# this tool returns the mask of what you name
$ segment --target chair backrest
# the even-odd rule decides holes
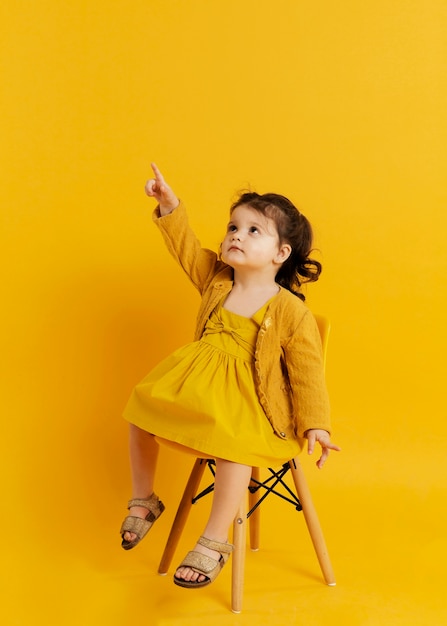
[[[326,361],[328,342],[331,325],[329,319],[321,315],[314,314],[316,320],[320,334],[322,344],[323,352],[323,362],[325,368],[326,366]]]

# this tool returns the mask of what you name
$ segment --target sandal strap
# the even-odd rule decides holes
[[[165,509],[164,505],[154,493],[149,498],[143,499],[137,498],[129,500],[127,509],[129,509],[132,507],[141,507],[146,508],[149,512],[147,516],[146,515],[146,520],[154,522],[161,514]]]
[[[186,556],[182,562],[179,567],[188,567],[201,574],[207,576],[217,568],[219,564],[219,561],[196,551],[190,551]]]
[[[234,547],[232,544],[219,542],[217,541],[211,540],[203,536],[198,539],[197,543],[211,550],[216,551],[222,554],[229,554],[233,551]]]
[[[140,541],[152,526],[154,520],[143,519],[133,516],[127,516],[123,522],[120,531],[120,535],[127,531],[135,534]]]

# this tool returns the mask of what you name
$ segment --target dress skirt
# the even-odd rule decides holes
[[[211,314],[201,339],[181,347],[157,365],[134,389],[124,411],[124,419],[144,430],[173,444],[188,448],[204,458],[221,458],[243,464],[260,467],[278,466],[299,454],[300,448],[297,440],[282,440],[275,433],[258,400],[254,380],[254,353],[257,335],[268,303],[250,319],[228,311],[220,304]]]

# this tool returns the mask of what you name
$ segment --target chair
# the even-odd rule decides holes
[[[298,457],[294,457],[279,470],[269,468],[270,476],[262,482],[260,468],[253,468],[249,489],[249,508],[248,513],[245,500],[241,503],[233,524],[232,582],[231,605],[233,613],[241,613],[242,607],[247,526],[247,520],[250,520],[250,545],[252,550],[259,550],[259,527],[260,505],[265,498],[271,494],[281,497],[294,505],[297,510],[302,511],[319,563],[325,582],[332,587],[336,584],[324,537],[305,477]],[[214,475],[214,460],[205,458],[196,458],[195,462],[178,508],[157,572],[162,575],[167,574],[190,511],[192,505],[199,499],[213,490],[213,483],[199,494],[198,491],[204,472],[207,466]],[[315,316],[321,336],[325,364],[330,324],[324,316]],[[284,481],[284,477],[290,471],[296,491],[296,496]],[[285,489],[286,495],[278,491],[278,486]],[[259,493],[264,490],[262,497]]]

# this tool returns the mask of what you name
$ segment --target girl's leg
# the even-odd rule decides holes
[[[213,501],[210,516],[202,536],[224,543],[228,540],[228,533],[243,497],[249,485],[252,470],[251,466],[243,465],[217,458]],[[189,581],[203,581],[205,577],[186,567],[179,567],[174,576]],[[218,560],[221,554],[197,544],[194,550]]]
[[[130,423],[129,438],[129,446],[132,487],[132,498],[145,499],[152,495],[154,490],[154,480],[158,456],[159,447],[153,435]],[[129,514],[138,517],[145,518],[148,513],[147,509],[143,507],[131,507]],[[130,532],[124,532],[124,539],[127,541],[133,541],[135,534]]]

